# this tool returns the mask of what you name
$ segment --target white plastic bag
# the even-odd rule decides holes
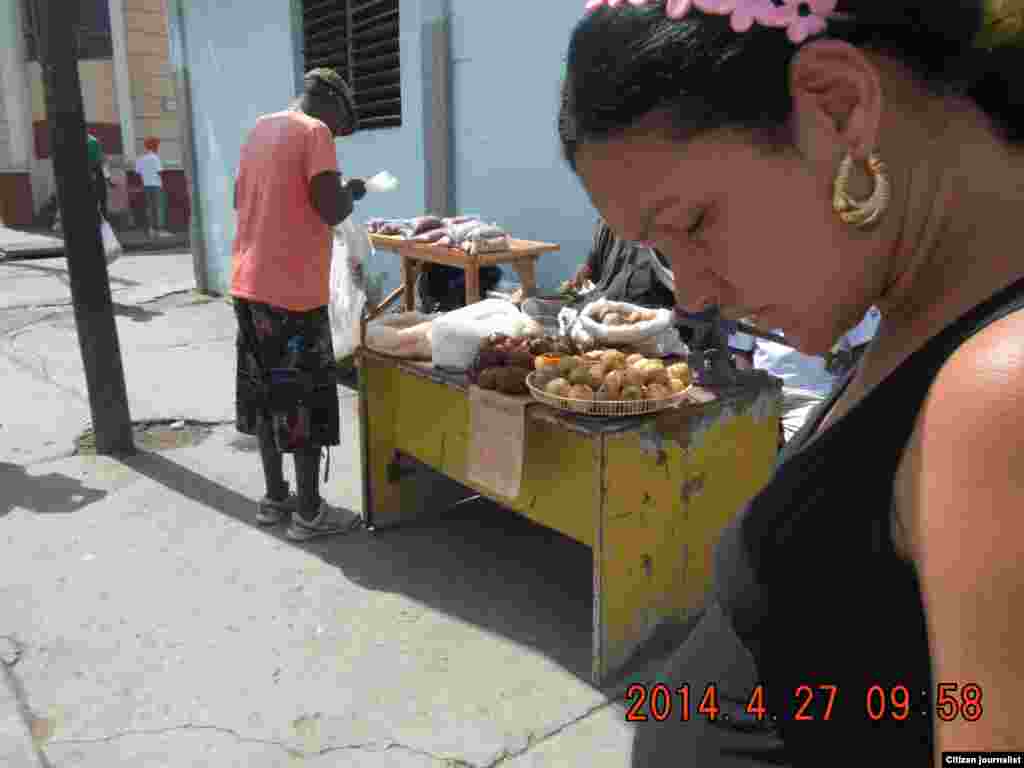
[[[447,313],[434,322],[432,332],[432,359],[435,366],[460,371],[467,370],[472,364],[484,339],[492,333],[501,333],[514,337],[543,335],[543,328],[536,321],[522,313],[515,305],[500,299],[486,299]]]
[[[341,359],[351,355],[360,343],[361,320],[366,302],[365,285],[365,273],[368,261],[373,249],[365,228],[354,222],[351,216],[335,228],[334,234],[330,278],[330,293],[329,314],[335,358]]]
[[[383,171],[364,181],[368,192],[383,192],[392,191],[397,188],[398,184],[397,178],[387,171]]]
[[[101,216],[101,232],[105,255],[108,266],[118,259],[123,252],[123,248],[120,242],[108,221]]]
[[[614,347],[628,347],[644,354],[660,357],[686,354],[686,348],[674,326],[673,311],[662,308],[654,310],[656,319],[620,326],[608,326],[594,319],[602,311],[613,310],[623,315],[646,309],[626,302],[617,302],[602,298],[587,305],[580,311],[567,307],[559,313],[559,325],[563,334],[571,336],[574,342],[583,349],[592,349],[602,345]]]

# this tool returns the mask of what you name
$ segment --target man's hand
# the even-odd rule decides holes
[[[573,289],[579,290],[591,276],[591,269],[585,264],[580,267],[572,278],[568,281],[568,286]]]
[[[365,270],[362,261],[358,260],[351,260],[349,263],[350,274],[354,285],[361,290],[365,289]]]
[[[355,178],[347,180],[346,187],[350,192],[354,200],[358,201],[364,198],[367,191],[365,181],[362,179]]]

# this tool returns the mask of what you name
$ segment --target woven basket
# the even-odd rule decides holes
[[[561,411],[591,416],[609,417],[613,418],[617,417],[638,416],[653,413],[680,405],[686,400],[690,387],[670,397],[656,400],[622,401],[597,401],[572,399],[551,395],[534,385],[536,372],[528,374],[526,381],[529,390],[534,399]]]

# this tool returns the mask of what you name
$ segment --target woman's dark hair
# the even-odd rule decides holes
[[[665,111],[680,138],[722,128],[736,128],[774,137],[791,112],[787,70],[798,47],[789,41],[784,30],[756,25],[745,34],[732,31],[729,17],[692,11],[681,21],[666,17],[664,0],[656,0],[640,7],[625,3],[614,9],[601,7],[582,18],[571,36],[558,125],[564,154],[573,168],[578,143],[612,138],[652,111]],[[983,3],[954,0],[841,0],[837,10],[848,18],[829,22],[828,36],[901,59],[933,92],[967,94],[1002,128],[1011,143],[1024,139],[1022,84],[1024,80],[1024,48],[1008,46],[989,51],[973,46],[983,21]]]

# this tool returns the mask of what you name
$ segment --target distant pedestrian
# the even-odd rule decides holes
[[[145,153],[137,158],[135,168],[137,173],[142,179],[145,198],[146,222],[149,239],[154,239],[158,236],[164,236],[162,217],[164,205],[164,192],[161,174],[163,170],[162,162],[158,154],[160,142],[157,138],[151,137],[144,140]]]
[[[101,143],[95,135],[90,132],[87,136],[87,144],[89,171],[100,213],[104,219],[109,219],[108,208],[108,183],[105,154]]]
[[[234,195],[238,215],[231,285],[239,328],[236,406],[238,432],[258,436],[267,492],[258,505],[256,522],[268,526],[290,517],[286,536],[299,541],[349,530],[359,519],[333,521],[319,491],[319,466],[322,449],[340,444],[337,370],[328,313],[332,236],[330,230],[351,215],[354,201],[365,195],[365,184],[357,178],[341,184],[334,138],[352,133],[356,127],[355,105],[346,82],[334,70],[318,69],[306,74],[304,94],[291,109],[260,117],[242,147]],[[297,496],[291,494],[283,475],[283,453],[294,454]]]

